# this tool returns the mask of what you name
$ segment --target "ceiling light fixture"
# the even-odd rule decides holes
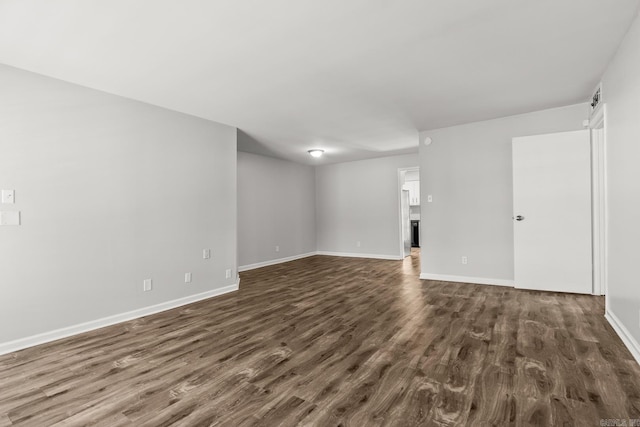
[[[317,158],[322,156],[324,152],[324,150],[320,149],[312,149],[307,152],[313,157]]]

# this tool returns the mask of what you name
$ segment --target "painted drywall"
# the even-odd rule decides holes
[[[316,167],[316,207],[318,251],[322,253],[331,253],[390,258],[401,258],[399,218],[400,212],[398,168],[417,167],[419,159],[417,154],[413,154],[320,166]]]
[[[638,243],[640,239],[640,171],[640,61],[640,17],[637,17],[603,77],[602,86],[603,101],[606,106],[607,184],[608,210],[608,292],[607,299],[608,311],[616,316],[621,325],[635,341],[636,351],[640,350],[638,346],[640,342],[640,287],[637,274],[638,252]]]
[[[8,67],[0,67],[0,189],[16,189],[15,205],[0,205],[0,210],[20,210],[22,215],[22,226],[0,226],[0,344],[156,305],[229,286],[236,283],[236,128],[223,125]],[[153,291],[143,293],[143,279],[153,278]],[[204,260],[202,254],[204,248],[212,249],[212,259]],[[192,283],[184,284],[185,272],[192,272]],[[231,278],[225,278],[225,269],[232,269]]]
[[[250,268],[269,264],[281,259],[290,259],[316,252],[315,199],[315,167],[244,152],[238,152],[238,258],[241,271]]]
[[[588,115],[587,104],[579,104],[571,106],[422,132],[419,140],[431,137],[433,142],[429,145],[420,144],[421,219],[421,271],[423,275],[462,277],[469,277],[472,283],[485,278],[485,283],[508,284],[514,279],[514,254],[512,211],[512,160],[511,141],[512,137],[576,130],[581,129],[583,121]],[[462,255],[467,257],[468,265],[461,264]],[[433,203],[427,203],[427,195],[432,195]]]

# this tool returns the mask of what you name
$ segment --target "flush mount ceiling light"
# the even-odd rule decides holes
[[[313,157],[317,158],[322,156],[324,152],[324,150],[320,149],[312,149],[307,152]]]

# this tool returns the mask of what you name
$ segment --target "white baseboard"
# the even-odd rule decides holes
[[[134,319],[153,314],[224,294],[238,290],[238,284],[234,284],[228,286],[189,296],[119,314],[114,315],[67,327],[31,336],[4,343],[0,343],[0,355],[9,353],[71,336]]]
[[[427,280],[443,281],[465,283],[478,284],[491,285],[512,287],[516,286],[513,280],[498,279],[486,278],[482,278],[463,276],[445,275],[425,273],[420,273],[420,279]]]
[[[251,264],[239,266],[237,271],[242,272],[263,267],[274,265],[287,262],[318,255],[342,257],[351,257],[390,260],[402,260],[403,258],[396,255],[365,254],[361,253],[349,253],[325,251],[319,251],[315,252],[311,252],[298,255]]]
[[[317,255],[331,256],[342,257],[367,258],[372,259],[395,260],[402,260],[403,258],[397,255],[385,255],[377,254],[355,253],[334,252],[328,251],[318,251]]]
[[[614,330],[618,335],[629,350],[635,359],[638,364],[640,364],[640,345],[634,338],[619,319],[610,311],[606,310],[605,317],[608,321]]]
[[[238,271],[241,272],[259,268],[272,265],[278,264],[308,257],[316,255],[316,251],[307,253],[296,255],[288,257],[271,260],[240,266],[238,267]]]

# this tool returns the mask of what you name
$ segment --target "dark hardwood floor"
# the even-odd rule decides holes
[[[640,368],[603,317],[603,299],[598,297],[516,290],[510,288],[418,280],[419,262],[416,253],[404,262],[341,258],[318,256],[242,273],[241,291],[0,357],[0,425],[200,426],[291,425],[336,426],[486,425],[599,426],[602,419],[640,418]]]

